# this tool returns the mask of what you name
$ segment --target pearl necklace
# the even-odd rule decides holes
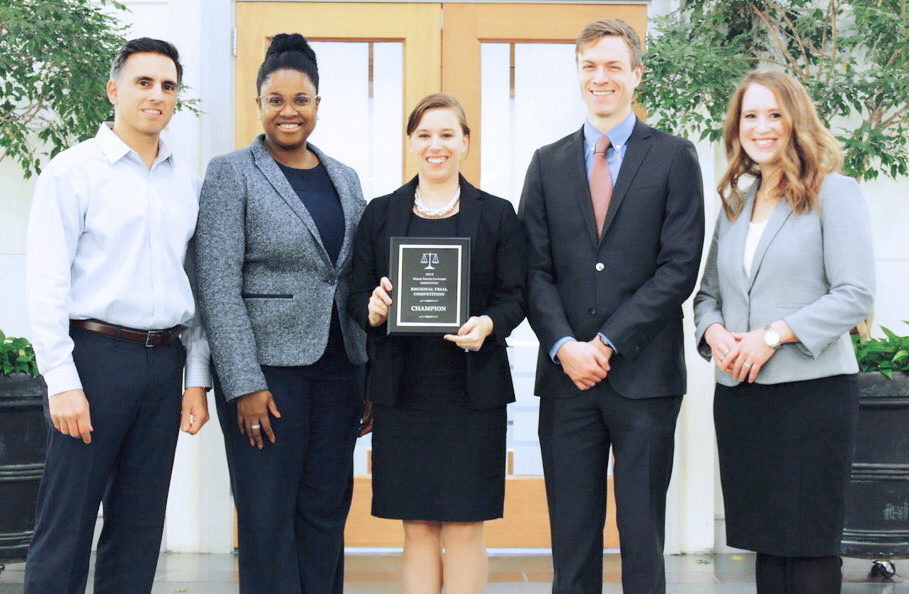
[[[414,201],[417,211],[427,217],[439,217],[446,214],[452,210],[459,200],[461,191],[459,186],[451,201],[439,208],[429,208],[423,203],[418,186],[415,190],[415,199]]]

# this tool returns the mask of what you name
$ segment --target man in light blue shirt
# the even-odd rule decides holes
[[[606,160],[612,180],[613,187],[615,186],[627,146],[628,140],[634,128],[637,116],[629,109],[628,115],[605,134],[592,125],[589,120],[585,120],[583,128],[584,142],[584,153],[587,175],[589,179],[594,157],[596,144],[603,135],[608,136],[611,144],[606,153]],[[557,354],[560,349],[566,343],[575,339],[571,336],[567,336],[558,340],[550,350],[549,355],[554,362],[558,363]],[[602,342],[610,347],[615,352],[616,348],[610,339],[602,333],[597,333]]]
[[[702,185],[696,153],[691,142],[653,129],[635,117],[631,104],[643,73],[641,40],[634,28],[619,19],[603,19],[588,24],[577,37],[576,52],[578,83],[587,108],[587,119],[580,130],[536,151],[528,169],[519,211],[528,239],[528,319],[540,342],[535,387],[540,400],[539,433],[552,537],[554,594],[592,594],[602,592],[602,558],[610,450],[613,454],[616,518],[621,537],[623,590],[635,594],[664,594],[666,586],[663,558],[666,495],[672,468],[674,430],[685,386],[681,305],[694,289],[704,236]]]
[[[163,528],[165,507],[179,427],[194,435],[208,419],[206,388],[210,386],[208,345],[195,309],[187,258],[196,223],[200,182],[198,175],[175,157],[159,136],[174,112],[183,73],[177,50],[167,42],[143,38],[128,42],[114,60],[106,92],[114,108],[114,125],[102,124],[97,135],[57,155],[38,178],[29,221],[26,274],[27,302],[37,363],[48,385],[49,440],[37,507],[36,526],[26,563],[25,592],[29,594],[71,594],[85,591],[92,538],[101,500],[104,504],[104,518],[95,568],[95,594],[151,591]]]

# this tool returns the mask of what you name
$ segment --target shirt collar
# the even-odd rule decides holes
[[[616,149],[621,149],[627,142],[634,128],[636,117],[632,110],[625,119],[605,134],[610,140],[611,146]],[[596,144],[600,137],[605,135],[598,130],[587,120],[585,120],[584,127],[585,148],[589,152],[595,150]]]
[[[101,124],[98,132],[95,137],[102,151],[112,165],[131,152],[135,152],[112,130],[113,125],[110,121]],[[173,153],[163,140],[159,138],[158,154],[155,160],[155,164],[171,158]]]

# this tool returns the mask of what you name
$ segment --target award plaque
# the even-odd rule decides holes
[[[469,317],[470,238],[438,238],[392,237],[390,244],[390,277],[393,287],[387,325],[387,334],[437,334],[456,333]]]

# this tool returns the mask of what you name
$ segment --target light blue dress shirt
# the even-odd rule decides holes
[[[606,152],[606,158],[613,184],[615,187],[619,173],[627,148],[627,143],[635,125],[636,117],[632,110],[625,119],[605,134],[610,140],[611,145]],[[597,142],[604,134],[595,128],[589,121],[585,121],[583,130],[584,134],[584,153],[587,175],[589,180]],[[558,364],[556,356],[559,349],[564,343],[574,339],[574,337],[563,337],[556,342],[549,352],[551,359]],[[613,344],[605,335],[599,334],[613,350],[618,352]]]
[[[111,324],[144,330],[165,329],[180,325],[187,328],[180,337],[187,351],[186,387],[210,387],[209,348],[195,306],[187,260],[188,244],[195,232],[201,179],[194,170],[176,158],[162,140],[152,169],[104,123],[96,136],[60,153],[48,164],[37,181],[30,214],[27,238],[26,279],[27,306],[38,367],[47,382],[49,395],[83,387],[72,357],[73,342],[69,335],[69,319],[96,319]]]

